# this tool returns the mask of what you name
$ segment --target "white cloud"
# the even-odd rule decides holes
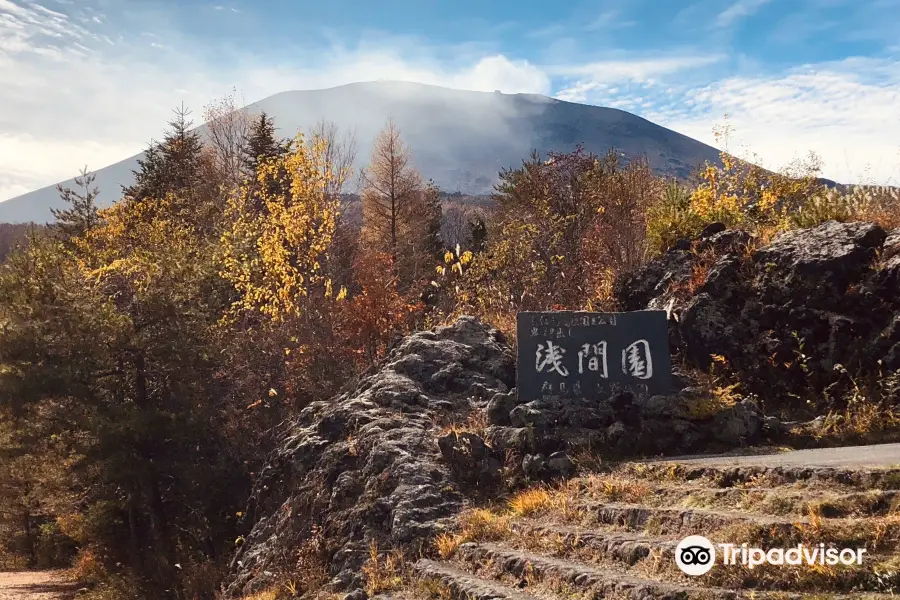
[[[617,62],[579,67],[573,71],[593,74],[566,85],[555,96],[563,100],[593,103],[632,111],[650,120],[712,145],[717,144],[712,132],[713,126],[722,122],[726,112],[739,140],[761,157],[767,167],[778,168],[810,151],[818,153],[824,160],[824,176],[843,182],[865,181],[900,184],[900,121],[897,117],[897,108],[900,104],[900,61],[892,58],[852,58],[841,61],[804,66],[773,74],[732,76],[713,80],[702,71],[686,78],[684,69],[693,68],[690,60]]]
[[[141,151],[150,139],[159,136],[174,107],[185,101],[199,122],[204,105],[237,87],[249,103],[285,90],[326,88],[356,81],[383,79],[412,81],[465,89],[548,94],[552,91],[549,74],[534,65],[499,55],[471,55],[451,66],[433,57],[427,45],[411,40],[386,40],[349,49],[339,45],[319,49],[313,54],[294,55],[294,63],[273,63],[270,59],[251,55],[219,56],[222,67],[209,64],[195,46],[170,31],[145,24],[154,34],[133,37],[133,41],[114,43],[107,33],[117,35],[104,24],[88,29],[75,24],[73,18],[17,0],[0,0],[0,101],[0,163],[5,167],[0,182],[0,201],[73,176],[86,164],[95,170]],[[47,36],[43,29],[60,34],[61,38]]]
[[[845,60],[797,70],[781,75],[754,77],[734,77],[685,91],[685,97],[693,102],[695,108],[651,113],[646,116],[706,143],[714,143],[711,126],[727,113],[739,140],[764,159],[767,167],[779,167],[809,151],[817,152],[824,160],[824,176],[844,182],[870,179],[876,183],[900,183],[900,121],[897,117],[897,108],[900,104],[900,62],[891,59],[846,59]]]
[[[653,77],[672,74],[689,69],[706,66],[724,60],[726,56],[718,54],[706,55],[660,56],[647,58],[607,60],[581,64],[549,67],[549,73],[564,77],[577,77],[591,81],[600,81],[608,83],[623,81],[643,81]]]
[[[741,19],[753,15],[763,6],[773,0],[737,0],[723,11],[718,14],[716,20],[716,24],[721,27],[727,27]]]
[[[554,94],[557,99],[573,102],[610,102],[613,95],[620,93],[619,88],[610,86],[623,83],[634,83],[652,86],[656,84],[656,78],[671,76],[680,72],[713,64],[719,62],[726,57],[719,55],[696,56],[684,55],[647,58],[608,60],[579,65],[554,66],[547,70],[551,73],[569,81]]]

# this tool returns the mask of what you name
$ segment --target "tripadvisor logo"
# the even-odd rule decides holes
[[[715,557],[716,553],[715,548],[711,542],[703,536],[695,535],[684,538],[677,546],[675,552],[675,560],[678,567],[685,573],[689,575],[696,576],[702,575],[708,572],[715,563]]]
[[[750,569],[766,564],[771,565],[823,565],[834,566],[841,564],[848,566],[853,565],[861,565],[865,548],[845,548],[841,549],[829,547],[822,543],[810,546],[802,544],[789,548],[775,548],[767,550],[750,547],[746,544],[721,543],[715,546],[704,536],[694,535],[684,538],[677,546],[675,552],[675,563],[687,575],[698,576],[707,573],[716,562],[716,546],[721,550],[722,565],[742,565]]]

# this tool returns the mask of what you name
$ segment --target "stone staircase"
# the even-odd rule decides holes
[[[625,599],[842,598],[888,598],[900,593],[900,466],[878,470],[685,468],[674,463],[631,463],[602,474],[585,475],[555,487],[533,488],[493,507],[468,509],[460,518],[460,531],[440,537],[436,544],[438,558],[423,558],[414,564],[412,582],[401,596],[445,600],[618,598]],[[731,543],[766,549],[819,545],[867,549],[861,565],[765,565],[754,567],[721,564],[721,553],[714,567],[706,575],[690,576],[681,572],[674,561],[674,549],[683,537],[702,534],[715,543]]]

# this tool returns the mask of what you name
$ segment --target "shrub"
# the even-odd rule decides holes
[[[877,223],[887,228],[892,228],[900,225],[900,189],[883,186],[852,186],[844,191],[833,189],[825,190],[810,199],[790,215],[791,226],[802,228],[812,227],[830,220],[842,222],[853,221],[869,221]]]
[[[647,220],[647,233],[650,252],[654,254],[665,252],[669,248],[679,239],[693,239],[701,232],[705,224],[703,218],[692,208],[690,190],[673,179],[666,186],[664,192],[655,203],[649,206]]]

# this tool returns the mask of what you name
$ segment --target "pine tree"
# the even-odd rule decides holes
[[[100,219],[95,201],[99,193],[99,189],[93,185],[96,175],[89,172],[86,166],[75,179],[75,183],[82,192],[56,185],[61,197],[70,207],[63,209],[50,209],[56,221],[52,228],[66,244],[76,237],[82,236],[89,230],[99,224]]]
[[[191,112],[182,107],[174,111],[176,116],[169,123],[170,128],[164,135],[162,142],[152,142],[145,152],[145,157],[138,160],[139,169],[134,171],[135,181],[133,185],[123,187],[123,195],[127,198],[141,200],[146,198],[161,199],[170,193],[189,201],[194,198],[194,187],[198,183],[203,166],[202,159],[203,143],[199,133],[191,130],[192,122],[187,119]]]
[[[424,224],[424,233],[422,241],[422,250],[429,257],[439,261],[445,249],[441,234],[442,220],[442,209],[439,189],[432,180],[429,180],[422,195],[422,217]]]
[[[284,156],[290,147],[291,141],[286,139],[277,139],[274,121],[263,111],[251,124],[250,129],[245,145],[244,167],[247,174],[251,178],[255,177],[259,164],[267,159]]]

